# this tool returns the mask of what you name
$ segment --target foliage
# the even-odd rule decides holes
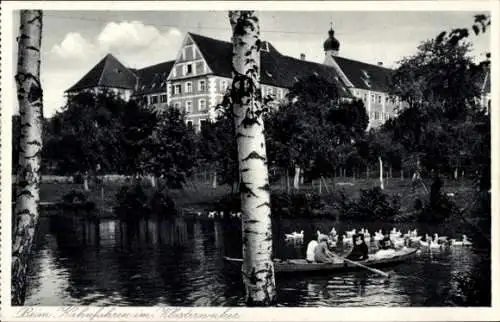
[[[390,221],[394,220],[397,215],[399,215],[400,203],[398,196],[393,196],[390,198],[378,187],[370,189],[360,190],[360,197],[356,200],[347,198],[344,193],[340,193],[337,201],[337,205],[341,219],[358,220],[373,220]]]
[[[72,190],[68,193],[62,196],[62,206],[64,210],[71,209],[80,209],[88,211],[91,211],[95,209],[95,202],[89,201],[86,195],[80,191]]]
[[[116,204],[114,211],[119,217],[125,220],[136,220],[143,217],[154,216],[164,217],[177,214],[177,209],[175,203],[171,197],[165,192],[154,190],[146,190],[140,183],[128,186],[122,186],[115,196]]]
[[[134,100],[126,102],[111,92],[104,91],[96,94],[85,92],[69,97],[66,107],[48,121],[45,141],[44,156],[48,161],[56,164],[59,173],[66,174],[120,173],[134,175],[154,174],[157,178],[162,176],[168,187],[178,188],[190,174],[195,164],[195,152],[194,135],[184,122],[184,115],[171,106],[160,114],[141,106]]]
[[[468,41],[469,29],[463,28],[440,33],[435,39],[427,40],[420,45],[416,54],[403,59],[393,77],[394,89],[392,94],[401,97],[405,104],[396,118],[390,120],[381,128],[381,134],[385,135],[390,134],[393,143],[399,143],[401,150],[399,154],[402,164],[407,160],[420,160],[423,167],[428,171],[436,170],[449,173],[455,169],[466,169],[473,174],[476,170],[489,172],[490,116],[486,115],[479,103],[485,72],[489,67],[489,60],[476,64],[470,54],[471,45]],[[483,33],[489,24],[489,17],[478,15],[472,28],[477,35],[482,29]]]
[[[206,126],[202,128],[198,136],[197,144],[198,146],[197,153],[200,165],[204,166],[213,167],[217,174],[219,183],[223,183],[232,184],[238,181],[238,175],[239,171],[237,157],[237,149],[235,135],[234,121],[230,113],[226,112],[230,109],[225,109],[220,105],[217,110],[222,112],[217,117],[216,121],[212,123],[209,122]]]
[[[140,167],[144,173],[149,173],[162,178],[165,182],[167,187],[172,188],[181,188],[187,177],[191,175],[196,163],[196,154],[195,137],[194,133],[185,123],[183,113],[173,107],[169,107],[157,115],[158,121],[150,136],[145,139],[143,148],[140,159]]]
[[[104,92],[99,94],[83,93],[68,98],[68,102],[63,111],[56,114],[49,122],[44,152],[45,158],[57,161],[60,174],[71,174],[77,172],[95,171],[98,166],[105,172],[116,172],[122,160],[122,153],[120,135],[122,128],[122,117],[126,110],[127,104],[112,93]]]
[[[269,112],[266,118],[267,141],[269,160],[281,168],[292,168],[296,163],[302,168],[314,168],[313,174],[317,176],[333,172],[335,165],[344,163],[350,151],[345,151],[346,147],[352,151],[352,142],[356,142],[363,135],[368,123],[368,118],[362,102],[358,100],[351,102],[344,101],[340,98],[338,85],[318,76],[313,75],[303,78],[296,82],[287,95],[288,102],[277,109]]]

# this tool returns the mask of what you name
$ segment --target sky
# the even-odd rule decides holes
[[[126,67],[139,68],[174,59],[187,32],[192,32],[219,39],[230,41],[231,31],[226,11],[65,11],[45,10],[42,43],[41,79],[44,92],[44,116],[50,117],[65,104],[64,91],[73,85],[108,53],[113,53]],[[323,45],[332,22],[336,37],[340,42],[339,56],[374,64],[381,61],[385,66],[392,67],[404,57],[414,54],[418,45],[424,40],[433,38],[442,31],[472,26],[474,11],[427,11],[423,12],[407,11],[376,11],[368,12],[326,11],[322,12],[260,11],[261,39],[271,42],[282,54],[298,58],[304,52],[307,60],[322,63],[324,58]],[[484,54],[490,51],[490,32],[473,38],[473,56],[484,59]],[[17,47],[15,41],[19,28],[19,13],[14,12],[13,61],[17,61]],[[14,101],[14,113],[19,109]]]

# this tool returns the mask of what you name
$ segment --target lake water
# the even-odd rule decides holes
[[[143,306],[158,305],[181,306],[244,306],[244,289],[239,274],[231,273],[223,261],[223,255],[241,257],[241,232],[239,220],[221,221],[191,219],[143,220],[134,224],[111,220],[92,221],[80,219],[70,220],[53,216],[41,218],[29,278],[26,305],[94,305]],[[363,271],[305,276],[276,277],[279,306],[413,306],[490,305],[490,254],[470,248],[452,248],[438,252],[423,252],[410,262],[382,269],[393,276],[387,280],[371,272]],[[282,259],[304,257],[306,244],[318,229],[326,233],[335,225],[337,231],[364,227],[372,231],[393,226],[376,223],[337,223],[326,220],[294,220],[278,220],[273,225],[275,256]],[[286,244],[284,240],[284,233],[305,230],[305,245]],[[441,227],[437,229],[418,227],[424,232],[461,236],[460,228]],[[466,283],[461,283],[459,277],[465,274],[473,277]],[[402,225],[397,227],[403,231],[415,227]]]

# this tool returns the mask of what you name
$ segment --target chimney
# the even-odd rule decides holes
[[[306,59],[306,55],[303,53],[300,54],[300,59],[303,60],[305,60]]]
[[[379,66],[383,66],[383,62],[378,62],[377,65]]]

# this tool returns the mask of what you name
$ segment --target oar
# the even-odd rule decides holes
[[[335,256],[347,262],[356,266],[361,267],[373,272],[381,275],[387,278],[391,278],[389,274],[377,269],[369,267],[355,261],[350,260],[346,258],[339,256],[333,253],[331,253]]]

